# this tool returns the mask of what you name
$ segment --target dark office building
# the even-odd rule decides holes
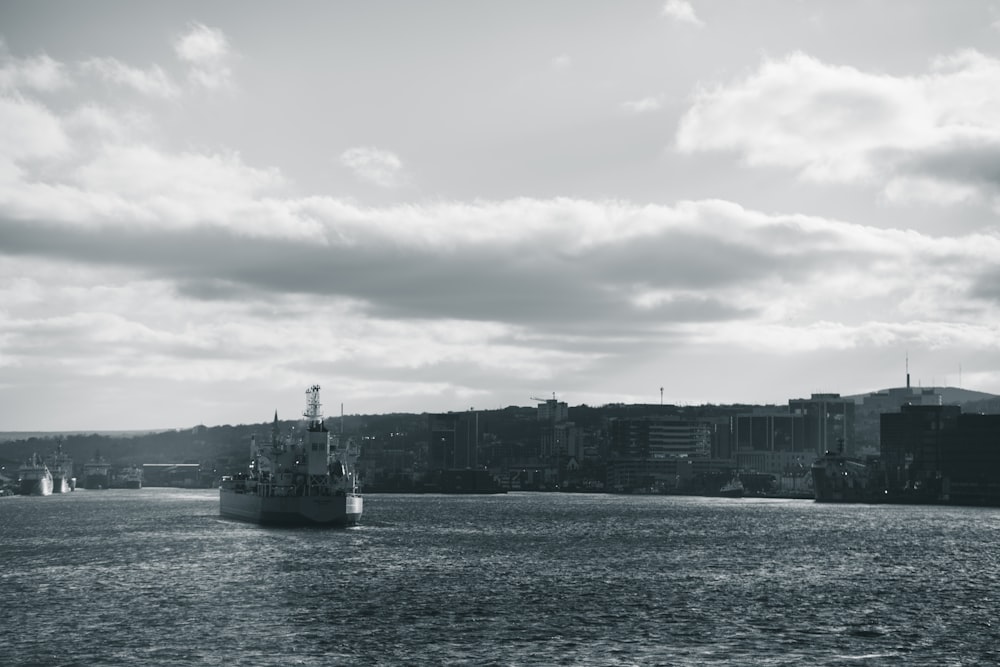
[[[799,414],[769,413],[771,414],[759,414],[739,415],[734,418],[734,435],[738,451],[805,452],[812,452],[805,435],[805,417]]]
[[[478,416],[474,413],[429,414],[429,428],[430,429],[428,467],[432,470],[473,468],[477,466]]]
[[[618,459],[660,459],[672,457],[708,457],[711,452],[712,439],[715,425],[702,421],[691,421],[667,416],[659,417],[613,418],[608,421],[608,432],[611,443],[612,457]]]
[[[880,426],[881,460],[886,473],[886,487],[891,493],[925,487],[930,484],[938,484],[942,469],[942,461],[949,437],[957,430],[957,421],[961,411],[958,406],[931,405],[927,406],[905,405],[899,413],[886,413],[881,415]]]
[[[889,493],[954,503],[1000,505],[1000,415],[962,414],[959,406],[902,406],[900,413],[882,414],[880,434],[883,464],[886,476],[886,487]]]

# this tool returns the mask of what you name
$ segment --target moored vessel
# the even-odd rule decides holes
[[[37,454],[33,454],[30,460],[20,466],[19,473],[18,488],[20,495],[26,495],[47,496],[53,493],[53,478],[47,466]]]
[[[111,467],[109,463],[96,455],[94,459],[84,464],[84,488],[89,489],[106,489],[110,487],[110,471]]]
[[[735,498],[742,498],[745,492],[745,488],[739,476],[735,474],[732,479],[731,479],[720,488],[718,495],[722,497]]]
[[[121,476],[124,488],[129,489],[142,489],[142,470],[136,466],[131,466],[122,472]]]
[[[62,451],[62,442],[58,442],[56,450],[49,459],[47,464],[52,475],[53,487],[53,493],[67,493],[76,489],[76,479],[73,475],[73,462],[71,458]]]
[[[840,452],[827,451],[824,455],[814,461],[811,468],[815,498],[819,502],[883,502],[887,500],[884,482],[884,475],[877,459],[871,458],[864,460],[846,456]]]
[[[358,524],[363,510],[363,502],[354,468],[358,453],[355,443],[331,435],[323,422],[318,385],[308,388],[305,416],[307,423],[304,437],[296,441],[280,433],[277,414],[275,414],[270,441],[260,445],[254,435],[251,439],[251,463],[247,471],[223,478],[220,488],[220,513],[223,517],[270,525],[291,526],[295,525],[348,526]]]

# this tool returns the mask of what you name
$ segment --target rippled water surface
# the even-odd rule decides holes
[[[820,505],[807,501],[545,494],[486,496],[367,495],[362,527],[345,530],[263,528],[219,519],[217,491],[143,490],[78,491],[64,496],[0,498],[0,663],[15,665],[133,665],[137,664],[360,665],[470,664],[483,665],[789,665],[880,664],[965,665],[1000,664],[1000,510],[902,506]]]

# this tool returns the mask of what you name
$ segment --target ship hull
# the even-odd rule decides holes
[[[845,457],[829,454],[813,463],[812,474],[815,500],[819,502],[840,503],[877,503],[886,501],[885,490],[879,479],[879,469],[867,463]]]
[[[85,477],[84,488],[91,490],[109,488],[109,483],[108,477],[106,474],[102,475],[94,475],[92,474]]]
[[[70,481],[67,477],[55,475],[57,476],[53,476],[53,493],[68,493],[73,490],[73,485],[71,485]]]
[[[274,526],[321,526],[342,527],[355,525],[359,522],[363,508],[363,500],[361,496],[354,494],[323,496],[265,496],[220,489],[220,515],[226,518]]]
[[[43,496],[52,495],[53,489],[52,479],[49,477],[44,477],[39,479],[25,479],[20,482],[20,495]]]

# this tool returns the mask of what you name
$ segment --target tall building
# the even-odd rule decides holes
[[[777,475],[792,474],[803,474],[815,458],[812,447],[806,436],[806,418],[804,414],[791,412],[788,408],[783,410],[772,407],[754,411],[750,414],[738,415],[733,419],[733,437],[736,444],[736,460],[738,470]]]
[[[962,414],[959,406],[935,405],[926,406],[906,405],[897,413],[883,414],[881,418],[882,462],[885,472],[887,493],[933,500],[972,504],[1000,505],[1000,415]]]
[[[906,387],[898,387],[871,393],[863,397],[861,404],[857,406],[855,427],[856,445],[873,453],[880,451],[880,416],[885,413],[898,413],[904,405],[938,406],[943,404],[943,397],[934,388],[911,388],[908,383]]]
[[[802,415],[804,419],[803,432],[805,441],[803,450],[820,457],[828,451],[842,451],[846,454],[855,454],[855,401],[850,398],[843,398],[837,393],[813,393],[809,399],[789,399],[789,412],[794,415]]]
[[[553,398],[537,404],[537,419],[541,427],[540,438],[540,455],[542,460],[555,463],[568,456],[569,426],[573,426],[568,420],[568,405]]]
[[[472,412],[429,414],[429,427],[430,433],[428,459],[428,467],[433,470],[475,468],[478,464],[478,456],[477,445],[479,436],[478,429],[478,415]]]
[[[553,398],[537,404],[538,420],[544,422],[548,422],[553,424],[568,421],[568,404],[564,402],[560,402]]]
[[[942,469],[949,438],[957,431],[957,424],[961,407],[940,405],[922,406],[904,405],[899,412],[882,414],[880,422],[881,460],[886,476],[886,487],[889,492],[899,492],[938,483]]]

